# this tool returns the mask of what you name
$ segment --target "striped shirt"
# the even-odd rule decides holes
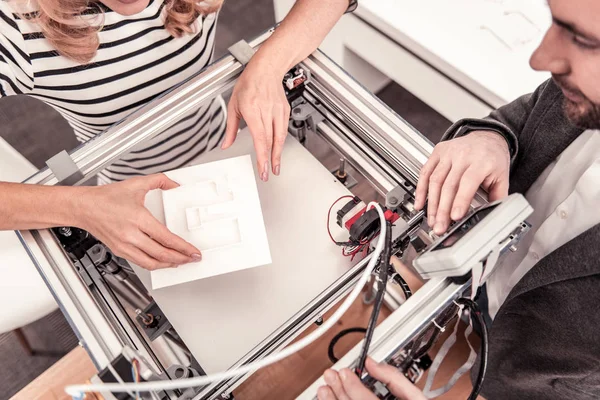
[[[58,54],[33,22],[20,18],[11,2],[0,0],[0,97],[24,93],[43,101],[58,111],[69,122],[80,142],[87,141],[172,87],[188,78],[206,66],[212,58],[217,17],[215,13],[196,20],[196,33],[177,38],[172,37],[164,28],[164,3],[160,0],[151,0],[149,6],[140,13],[132,16],[122,16],[99,3],[105,15],[91,14],[85,18],[103,20],[104,25],[99,34],[100,44],[97,54],[89,63],[81,64]],[[217,146],[224,134],[226,120],[224,104],[221,98],[216,98],[191,113],[163,132],[146,141],[114,163],[100,174],[99,180],[104,183],[121,180],[134,176],[166,171],[184,166],[205,152]],[[47,138],[40,132],[40,140],[52,140]]]

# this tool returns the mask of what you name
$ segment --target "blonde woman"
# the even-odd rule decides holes
[[[94,187],[48,187],[0,182],[0,230],[47,228],[57,226],[73,226],[85,229],[107,245],[118,255],[149,269],[163,268],[201,260],[200,250],[170,232],[143,207],[144,196],[151,189],[171,189],[178,185],[158,172],[180,167],[220,144],[225,148],[234,142],[240,119],[245,120],[253,137],[261,179],[267,181],[270,174],[278,175],[281,167],[281,153],[290,111],[281,84],[284,73],[314,50],[349,6],[349,0],[298,0],[291,12],[272,36],[255,55],[236,84],[227,110],[216,100],[192,113],[100,174],[99,180],[107,184]],[[88,140],[168,89],[199,71],[211,61],[218,13],[222,0],[36,0],[32,1],[0,0],[0,97],[23,94],[37,98],[52,106],[66,118],[80,141]],[[40,140],[53,140],[39,131]]]

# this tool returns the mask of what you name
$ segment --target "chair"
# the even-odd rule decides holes
[[[57,305],[49,290],[14,231],[0,231],[0,305],[0,333],[14,332],[26,353],[32,355],[33,351],[21,328],[47,315],[57,309]],[[0,137],[0,181],[11,182],[21,182],[38,170],[5,141]]]

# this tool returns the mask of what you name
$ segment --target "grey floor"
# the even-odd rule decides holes
[[[19,151],[37,167],[42,168],[46,160],[63,149],[68,151],[74,149],[78,144],[68,125],[57,112],[39,101],[23,96],[0,99],[0,135]],[[0,400],[9,398],[75,346],[77,341],[61,314],[56,312],[24,328],[25,332],[37,353],[29,358],[23,353],[14,334],[10,333],[0,335]],[[222,55],[230,45],[243,38],[250,39],[259,34],[274,24],[272,0],[230,0],[225,2],[217,31],[216,56]],[[398,85],[390,84],[377,94],[384,102],[432,141],[437,142],[450,122]]]

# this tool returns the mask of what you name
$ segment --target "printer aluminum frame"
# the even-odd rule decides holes
[[[303,69],[310,72],[310,79],[304,85],[299,103],[308,104],[311,111],[319,112],[310,121],[309,130],[321,137],[383,196],[391,192],[407,194],[410,203],[420,170],[433,149],[432,144],[321,52],[317,51],[299,64]],[[123,307],[99,274],[89,278],[94,282],[85,282],[51,230],[18,231],[22,242],[76,334],[97,368],[101,369],[122,354],[124,347],[133,348],[156,371],[165,372],[158,358]],[[81,173],[75,184],[80,184],[91,178],[139,144],[156,134],[190,110],[232,88],[245,66],[229,54],[209,66],[200,73],[132,114],[97,137],[71,152],[70,156]],[[440,314],[469,288],[471,282],[438,278],[430,280],[400,307],[403,297],[398,290],[390,290],[386,298],[388,305],[395,310],[376,330],[369,354],[377,361],[387,361],[415,336],[424,330],[435,316]],[[259,359],[276,352],[288,344],[349,292],[366,266],[367,259],[358,263],[237,363],[239,365]],[[194,399],[226,398],[249,374],[206,386],[194,395]],[[60,183],[52,170],[45,168],[26,180],[28,184],[56,185]],[[249,43],[256,50],[274,31],[270,30]],[[348,365],[356,356],[354,349],[339,361]],[[472,205],[476,207],[486,202],[484,196],[479,192]],[[422,214],[411,217],[422,219]],[[420,219],[415,226],[422,226]]]

